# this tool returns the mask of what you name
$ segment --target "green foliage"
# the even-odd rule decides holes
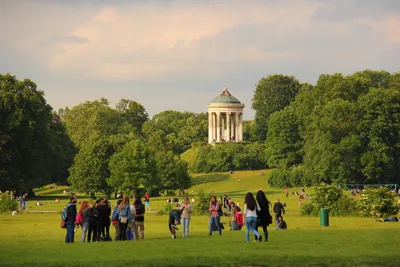
[[[266,146],[266,159],[269,165],[278,167],[270,181],[272,185],[281,186],[285,184],[298,185],[312,184],[316,185],[322,182],[338,184],[343,183],[398,183],[398,171],[400,164],[400,109],[399,73],[391,74],[385,71],[366,70],[347,76],[338,74],[320,76],[315,86],[303,84],[294,100],[275,112],[264,116],[256,121],[258,129],[262,128],[267,135]],[[300,178],[291,171],[300,164],[303,168],[302,173],[307,173]],[[259,109],[263,109],[267,102],[261,102],[255,99],[253,105],[257,104]],[[279,88],[280,81],[274,81]],[[267,122],[268,132],[265,126]]]
[[[303,204],[301,207],[300,215],[307,215],[318,216],[319,212],[321,208],[328,208],[330,216],[347,216],[356,214],[357,207],[356,203],[353,199],[346,195],[340,187],[332,185],[327,185],[321,182],[321,185],[316,187],[313,193],[310,201]]]
[[[46,103],[43,91],[38,90],[36,84],[32,81],[28,79],[20,81],[10,74],[0,75],[0,190],[5,191],[6,189],[20,192],[22,191],[26,192],[32,188],[41,186],[59,180],[65,180],[68,166],[74,153],[72,145],[61,124],[57,118],[52,115],[52,107]]]
[[[280,166],[274,170],[272,172],[268,182],[271,186],[281,188],[289,187],[304,186],[311,186],[312,182],[307,174],[307,170],[301,165],[289,167],[285,166]]]
[[[193,206],[193,214],[198,215],[202,215],[209,214],[209,210],[210,200],[212,195],[212,191],[211,193],[207,193],[202,189],[200,188],[197,192],[195,202]]]
[[[0,212],[13,211],[18,209],[18,201],[15,199],[11,199],[11,194],[7,193],[9,192],[1,193],[0,191]]]
[[[245,143],[241,144],[237,143],[221,143],[214,146],[208,145],[199,148],[197,158],[193,166],[192,171],[197,173],[204,172],[225,172],[233,170],[250,170],[265,169],[266,167],[264,152],[265,148],[265,145],[260,143]]]
[[[142,130],[147,139],[155,141],[156,144],[161,142],[176,154],[180,154],[190,148],[191,143],[200,141],[204,142],[206,140],[208,133],[208,119],[207,114],[203,113],[198,114],[189,112],[181,112],[169,110],[154,115],[152,119],[144,123]]]
[[[139,187],[143,187],[147,188],[157,184],[157,169],[154,156],[146,146],[144,142],[140,140],[134,140],[125,144],[120,151],[112,155],[109,162],[110,176],[107,180],[107,184],[113,188],[128,192],[134,191]]]
[[[384,218],[392,215],[396,215],[400,208],[396,203],[394,194],[386,188],[367,188],[365,192],[362,195],[360,200],[358,204],[361,216]]]
[[[261,79],[258,83],[254,93],[252,108],[256,111],[255,118],[255,131],[259,141],[265,141],[269,123],[270,115],[277,111],[281,110],[293,101],[301,86],[298,80],[292,76],[278,75],[270,75]]]

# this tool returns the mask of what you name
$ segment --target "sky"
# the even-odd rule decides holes
[[[165,110],[207,112],[206,105],[222,92],[225,85],[232,94],[245,104],[244,117],[250,120],[255,116],[250,104],[256,85],[261,78],[271,74],[293,75],[302,82],[315,83],[320,74],[341,72],[347,74],[366,69],[400,72],[400,0],[255,0],[196,0],[97,0],[1,0],[0,5],[0,73],[11,73],[19,79],[30,78],[44,91],[48,103],[56,110],[105,97],[114,105],[122,98],[129,98],[142,104],[151,116]]]

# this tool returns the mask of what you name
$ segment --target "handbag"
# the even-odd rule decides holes
[[[60,227],[64,229],[67,228],[67,223],[62,219],[61,218]]]
[[[116,225],[114,224],[118,223],[118,220],[113,220],[112,223],[112,225]]]
[[[127,217],[121,217],[120,220],[120,222],[124,224],[127,223],[128,219]]]

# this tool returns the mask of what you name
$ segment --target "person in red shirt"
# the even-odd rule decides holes
[[[235,213],[232,219],[232,223],[230,231],[231,230],[241,230],[243,226],[243,215],[239,206],[236,206],[235,209]]]

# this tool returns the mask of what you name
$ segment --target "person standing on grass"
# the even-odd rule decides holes
[[[112,223],[115,229],[115,236],[114,240],[117,241],[119,241],[120,235],[120,226],[118,218],[118,208],[122,201],[123,200],[119,199],[116,204],[112,213]]]
[[[76,205],[76,201],[77,202],[75,197],[71,197],[66,209],[67,213],[66,222],[67,226],[66,231],[66,235],[65,242],[68,243],[74,243],[74,237],[75,221],[77,213]]]
[[[253,195],[250,191],[246,195],[244,205],[244,217],[246,224],[246,242],[248,243],[249,241],[250,231],[253,232],[256,237],[256,241],[262,241],[262,237],[258,232],[256,229],[257,225],[257,213],[260,209],[260,208]]]
[[[118,209],[118,218],[119,222],[120,230],[119,240],[123,240],[123,241],[127,240],[127,227],[130,219],[131,220],[132,219],[131,210],[130,212],[129,198],[125,196],[124,196],[121,203],[119,204]]]
[[[89,223],[87,219],[87,211],[89,210],[90,206],[89,202],[87,201],[83,201],[80,206],[79,212],[77,213],[81,213],[83,219],[82,228],[81,242],[84,243],[86,238],[86,235],[89,227]]]
[[[210,216],[209,225],[209,236],[213,235],[212,234],[213,228],[214,223],[217,227],[218,231],[220,235],[222,235],[222,231],[220,223],[220,212],[219,214],[220,207],[215,196],[212,196],[209,208],[210,213],[211,212]]]
[[[136,209],[135,222],[137,226],[139,237],[142,241],[144,238],[144,219],[145,219],[144,215],[146,211],[145,212],[145,207],[142,202],[141,199],[140,195],[135,196],[136,199],[134,203],[135,209]]]
[[[178,210],[172,210],[169,215],[169,219],[168,223],[169,225],[169,229],[172,235],[172,238],[175,239],[176,239],[176,231],[179,230],[177,227],[180,223],[182,211],[182,209]]]
[[[188,197],[185,197],[184,200],[181,217],[182,219],[182,236],[185,238],[187,238],[189,234],[189,227],[191,215],[193,209]]]
[[[286,186],[285,190],[286,198],[288,198],[289,194],[289,190],[287,186]]]
[[[99,225],[97,236],[98,234],[97,240],[101,240],[108,241],[110,236],[106,235],[106,228],[110,223],[110,215],[111,211],[110,208],[106,202],[105,204],[105,200],[104,198],[100,198],[100,202],[98,207],[99,211]]]
[[[96,207],[97,204],[95,204],[95,206],[92,206],[91,204],[86,212],[85,221],[89,222],[88,223],[88,229],[87,242],[92,242],[90,241],[96,242],[97,240],[97,229],[98,225],[99,213],[98,208]]]
[[[264,234],[265,242],[269,241],[268,240],[268,232],[267,228],[272,221],[272,217],[269,210],[269,202],[265,194],[262,190],[259,190],[256,195],[256,200],[260,208],[260,209],[257,214],[258,216],[258,226],[262,227]]]
[[[147,211],[151,211],[149,203],[150,201],[150,196],[148,192],[147,191],[144,197],[145,201],[145,204]]]
[[[283,214],[285,214],[285,211],[283,205],[278,198],[277,200],[273,207],[273,212],[274,210],[275,216],[276,224],[279,224],[279,219],[277,218]]]
[[[130,209],[132,217],[132,219],[131,219],[128,227],[132,234],[134,239],[139,240],[139,238],[137,226],[135,221],[136,209],[134,205],[132,205],[134,204],[130,205]]]

